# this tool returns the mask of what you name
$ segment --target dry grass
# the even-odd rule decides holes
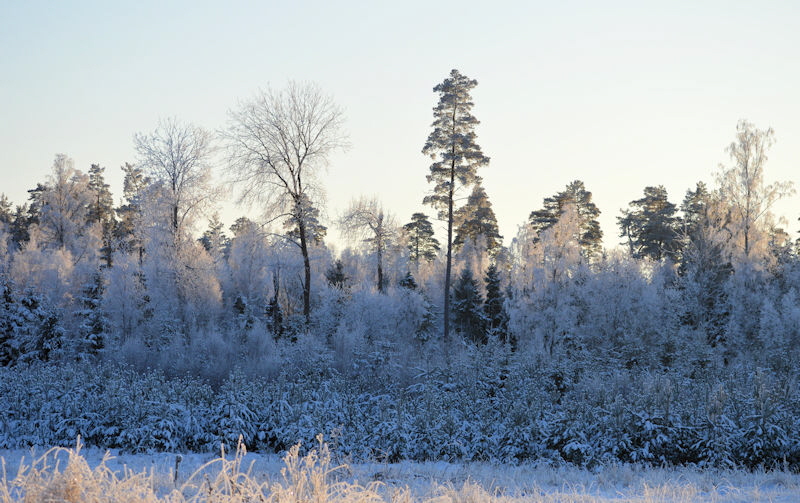
[[[300,454],[300,446],[294,447],[286,454],[280,476],[273,477],[242,466],[245,452],[241,445],[233,457],[220,456],[200,467],[184,481],[179,483],[174,473],[159,473],[154,469],[137,472],[125,469],[120,473],[108,468],[108,461],[112,459],[108,453],[93,470],[81,453],[80,441],[74,449],[54,448],[27,464],[23,461],[14,477],[9,479],[3,459],[0,486],[0,502],[66,502],[70,503],[133,502],[212,502],[227,503],[250,502],[281,503],[506,503],[560,502],[569,503],[605,502],[626,503],[752,502],[757,501],[786,502],[800,501],[800,487],[791,475],[785,480],[770,476],[775,483],[737,485],[723,478],[711,482],[708,477],[694,480],[652,477],[638,478],[625,468],[619,474],[611,470],[606,476],[614,481],[593,480],[587,484],[586,475],[561,470],[550,473],[541,470],[521,473],[513,484],[496,484],[491,481],[476,482],[473,478],[434,480],[409,488],[408,481],[359,483],[351,480],[354,473],[346,466],[331,466],[331,452],[320,436],[318,445],[304,456]]]

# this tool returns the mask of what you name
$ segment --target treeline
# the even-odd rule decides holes
[[[455,71],[433,90],[440,96],[431,131],[422,151],[431,157],[432,192],[423,198],[449,226],[445,243],[437,241],[429,216],[416,212],[404,226],[375,199],[357,198],[334,223],[355,246],[334,257],[325,243],[327,225],[320,220],[321,188],[314,177],[331,152],[345,145],[340,109],[314,85],[291,84],[284,90],[262,92],[230,112],[230,125],[218,135],[176,119],[163,120],[152,133],[134,135],[137,163],[124,165],[124,190],[117,204],[99,164],[81,172],[66,155],[57,154],[50,176],[29,191],[29,201],[17,206],[0,197],[0,275],[3,290],[0,335],[0,365],[77,358],[111,358],[205,372],[192,354],[212,352],[230,363],[264,357],[251,347],[308,332],[323,333],[332,347],[358,333],[371,345],[384,340],[414,348],[439,344],[446,355],[455,343],[485,344],[493,340],[549,357],[608,348],[639,365],[649,348],[669,353],[698,339],[722,362],[745,354],[747,359],[793,358],[797,350],[797,253],[787,233],[777,225],[769,210],[774,202],[793,191],[790,183],[766,184],[763,172],[774,133],[741,121],[728,151],[732,162],[717,173],[715,188],[698,181],[678,204],[670,202],[663,186],[649,187],[618,218],[624,252],[605,247],[592,194],[580,180],[544,200],[506,247],[478,170],[490,164],[477,143],[470,91],[478,83]],[[198,240],[195,232],[202,217],[212,211],[222,188],[211,180],[211,166],[222,161],[243,199],[264,208],[265,220],[239,219],[227,229],[215,215]]]

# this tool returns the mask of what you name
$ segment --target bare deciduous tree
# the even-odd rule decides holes
[[[741,119],[737,125],[736,140],[726,149],[734,164],[727,170],[721,165],[718,180],[722,197],[730,204],[743,239],[744,257],[749,256],[753,246],[753,233],[758,222],[766,215],[773,204],[781,198],[794,193],[793,183],[789,182],[778,182],[768,185],[764,184],[764,166],[767,160],[767,151],[774,142],[774,129],[758,130],[752,123]]]
[[[377,263],[377,286],[379,292],[385,293],[385,283],[383,275],[383,257],[387,247],[397,236],[397,225],[393,216],[385,212],[383,208],[375,198],[368,199],[363,197],[358,200],[354,200],[338,222],[344,236],[350,239],[357,239],[368,245],[376,253]]]
[[[176,239],[180,236],[191,216],[205,209],[219,194],[219,190],[211,185],[211,163],[214,150],[212,133],[190,123],[183,123],[174,118],[164,120],[160,120],[156,129],[150,134],[138,133],[134,135],[134,144],[141,168],[146,172],[154,183],[160,183],[168,200],[170,225]]]
[[[269,220],[287,217],[296,224],[297,241],[304,260],[303,311],[308,322],[310,314],[311,272],[308,247],[310,239],[309,218],[314,216],[307,210],[320,204],[321,187],[317,185],[315,176],[319,169],[326,167],[331,153],[347,145],[346,138],[342,131],[343,115],[339,107],[314,84],[300,84],[292,82],[282,91],[261,91],[229,113],[229,126],[223,133],[227,143],[230,170],[233,180],[241,189],[240,201],[261,203]]]

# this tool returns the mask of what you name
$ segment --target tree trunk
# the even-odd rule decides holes
[[[448,219],[447,244],[444,301],[444,326],[443,341],[446,353],[449,349],[450,317],[450,292],[452,259],[452,244],[453,222],[453,206],[455,173],[455,161],[453,161],[451,166],[449,191],[448,198]]]
[[[306,325],[310,324],[310,294],[311,272],[305,224],[302,218],[298,221],[298,226],[300,238],[300,244],[301,252],[303,257],[304,269],[303,298],[303,314],[306,320]]]
[[[379,243],[377,251],[377,273],[378,289],[379,293],[385,293],[383,273],[382,260],[382,245]]]

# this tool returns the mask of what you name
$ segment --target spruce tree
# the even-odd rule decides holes
[[[89,170],[89,182],[88,187],[91,193],[91,200],[88,207],[87,218],[89,223],[99,225],[101,230],[102,240],[101,257],[104,262],[106,267],[112,267],[112,255],[114,251],[113,237],[116,225],[116,222],[113,205],[113,197],[110,191],[110,187],[105,181],[103,173],[106,170],[97,164],[92,164]]]
[[[10,226],[13,220],[13,213],[11,210],[12,205],[4,193],[0,193],[0,229],[6,228]]]
[[[439,103],[433,110],[434,116],[433,128],[421,152],[434,160],[430,167],[430,173],[427,177],[428,182],[435,184],[432,193],[424,198],[424,203],[431,205],[439,210],[439,218],[447,222],[447,227],[443,337],[446,345],[449,341],[450,313],[450,295],[452,263],[453,232],[455,212],[455,201],[459,189],[470,186],[479,180],[476,169],[489,164],[489,158],[483,154],[477,140],[475,129],[479,122],[471,113],[473,104],[470,92],[477,85],[477,81],[469,79],[453,68],[449,77],[432,89],[439,94]]]
[[[487,343],[486,328],[486,319],[483,312],[483,306],[484,302],[479,289],[478,281],[474,278],[470,267],[464,267],[459,277],[454,284],[452,295],[453,299],[453,320],[459,332],[470,341],[483,344]]]
[[[335,263],[325,272],[326,279],[330,287],[340,290],[344,290],[347,285],[347,278],[344,271],[344,266],[340,258],[335,261]]]
[[[502,237],[499,233],[497,221],[487,194],[480,183],[476,183],[465,205],[456,212],[457,227],[453,244],[456,249],[460,248],[469,238],[473,243],[478,241],[479,236],[484,236],[487,251],[492,258],[502,249]]]
[[[487,331],[490,336],[498,338],[503,343],[507,342],[507,330],[508,316],[504,307],[505,296],[502,290],[500,273],[495,264],[491,264],[488,269],[484,278],[486,289],[486,298],[483,306],[483,310],[486,320],[486,325]]]
[[[411,290],[416,290],[418,286],[413,276],[409,270],[404,277],[399,281],[399,286],[406,289]]]
[[[80,339],[78,343],[81,345],[80,352],[96,357],[106,346],[106,339],[109,327],[109,323],[101,305],[105,287],[102,274],[98,271],[92,275],[91,281],[83,286],[79,309],[75,313],[80,322],[78,330]]]
[[[429,262],[435,260],[441,245],[434,236],[434,231],[431,223],[426,214],[417,212],[412,215],[411,221],[403,226],[403,228],[408,238],[409,260],[417,264],[422,259]]]
[[[137,255],[141,264],[144,252],[142,237],[138,235],[143,208],[143,200],[145,191],[151,182],[145,175],[142,169],[135,165],[127,163],[120,168],[124,171],[123,190],[123,197],[124,203],[116,209],[119,220],[115,230],[115,237],[120,249],[128,253]]]
[[[284,333],[285,329],[283,312],[279,301],[280,283],[278,274],[276,273],[273,277],[273,295],[268,302],[266,308],[265,312],[267,327],[275,339],[280,338]]]
[[[202,245],[206,251],[208,251],[215,260],[225,255],[230,242],[224,231],[224,225],[219,219],[219,215],[215,212],[209,221],[208,228],[198,240]]]

